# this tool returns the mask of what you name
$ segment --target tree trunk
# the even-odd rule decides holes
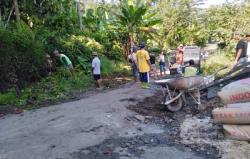
[[[129,48],[129,43],[125,43],[123,46],[124,52],[125,54],[124,55],[127,60],[129,53],[130,49],[129,51],[130,46]]]
[[[134,42],[133,34],[131,33],[129,36],[129,53],[132,53],[134,45],[135,45]]]
[[[83,30],[82,17],[82,10],[80,0],[79,0],[75,3],[77,3],[77,13],[79,18],[80,30]]]
[[[0,8],[0,22],[2,21],[2,17],[1,10],[1,6]]]
[[[20,13],[19,9],[18,2],[17,0],[13,0],[13,2],[15,10],[16,21],[20,21]]]

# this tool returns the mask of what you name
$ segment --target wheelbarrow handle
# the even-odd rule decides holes
[[[164,103],[165,105],[169,105],[170,104],[181,97],[183,95],[184,91],[180,91],[180,93],[175,97],[169,100]]]
[[[217,70],[215,70],[215,71],[212,75],[212,76],[216,76],[219,72],[228,68],[229,67],[225,66]]]

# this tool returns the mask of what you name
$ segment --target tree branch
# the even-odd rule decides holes
[[[11,16],[14,10],[14,4],[11,8],[11,10],[8,17],[6,25],[9,23],[10,19]]]

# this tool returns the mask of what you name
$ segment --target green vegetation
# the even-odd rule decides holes
[[[20,99],[16,99],[15,95],[15,91],[12,89],[7,92],[8,93],[1,94],[0,98],[1,96],[0,104],[19,105],[24,105],[28,99],[34,96],[40,100],[43,101],[47,100],[48,101],[57,101],[57,100],[66,98],[68,93],[72,90],[77,89],[75,90],[81,89],[79,90],[83,90],[90,86],[93,79],[89,76],[84,75],[83,72],[76,72],[75,71],[74,76],[67,76],[65,72],[65,71],[62,70],[57,72],[57,74],[51,76],[43,79],[42,81],[35,83],[30,86],[29,86],[22,90],[21,96]]]
[[[25,23],[19,23],[14,26],[7,29],[7,28],[0,27],[0,51],[1,55],[0,62],[0,82],[6,82],[4,83],[14,84],[19,81],[23,81],[32,82],[34,79],[38,79],[40,76],[39,72],[39,68],[42,68],[45,62],[44,49],[42,44],[35,40],[35,35],[32,31]]]
[[[202,63],[202,73],[205,75],[211,75],[220,69],[224,67],[225,67],[229,68],[222,71],[219,72],[218,75],[221,75],[227,71],[232,67],[232,63],[226,53],[216,53],[212,55],[207,59],[207,60]]]
[[[68,97],[68,93],[73,90],[77,90],[81,91],[87,88],[91,85],[92,80],[91,76],[87,76],[82,73],[84,72],[75,72],[74,76],[69,76],[65,75],[65,71],[61,70],[58,73],[46,78],[45,78],[41,81],[33,84],[29,86],[22,90],[21,96],[18,100],[15,95],[15,90],[11,89],[7,92],[0,95],[0,105],[8,105],[25,106],[27,102],[27,100],[33,97],[33,96],[37,98],[40,102],[47,101],[56,101],[69,98]]]
[[[132,1],[125,0],[121,0],[120,6],[120,10],[118,13],[117,26],[116,31],[122,35],[124,40],[123,41],[123,47],[126,54],[127,56],[128,54],[130,49],[136,41],[143,41],[152,37],[152,33],[154,34],[156,30],[152,27],[161,22],[160,18],[156,18],[156,11],[154,10],[149,11],[150,7],[142,3],[146,3],[141,0],[138,0],[133,3]]]
[[[10,89],[4,93],[0,94],[0,105],[9,105],[21,107],[27,109],[34,108],[34,105],[30,107],[28,100],[32,98],[32,97],[36,97],[35,105],[39,106],[45,102],[49,102],[53,103],[71,98],[71,93],[78,92],[82,92],[88,89],[93,86],[93,79],[91,74],[83,71],[80,67],[76,68],[72,77],[68,71],[63,68],[59,68],[57,72],[48,77],[44,78],[39,82],[34,83],[28,86],[22,90],[20,98],[16,98],[16,93],[14,89]],[[107,76],[111,76],[118,73],[124,76],[129,76],[130,71],[129,71],[127,66],[123,62],[117,63],[108,59],[104,57],[102,60],[102,75],[104,79]]]
[[[224,67],[228,67],[227,68],[223,70],[218,72],[217,76],[222,76],[232,68],[234,57],[235,59],[235,51],[236,41],[232,40],[227,46],[223,48],[224,49],[219,48],[211,55],[210,55],[208,59],[202,62],[202,73],[205,75],[210,75],[222,68]]]

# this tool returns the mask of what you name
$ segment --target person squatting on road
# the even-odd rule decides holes
[[[99,58],[97,52],[93,52],[92,68],[93,77],[95,81],[96,87],[99,88],[100,88],[101,80],[101,71],[100,66],[101,68],[101,63]]]
[[[139,47],[140,47],[140,50],[137,51],[136,55],[138,67],[139,72],[140,76],[141,84],[141,88],[146,89],[150,88],[149,87],[148,83],[149,81],[149,73],[151,66],[149,54],[145,49],[146,46],[145,43],[141,43]]]
[[[134,82],[137,82],[138,76],[138,74],[137,61],[136,54],[137,50],[136,47],[133,47],[132,53],[130,54],[129,54],[128,58],[129,64],[130,62],[132,74],[134,78]]]

